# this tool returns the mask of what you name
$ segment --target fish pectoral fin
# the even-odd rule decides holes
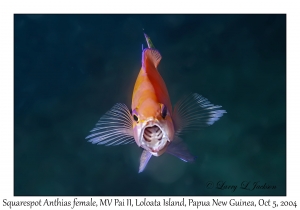
[[[160,61],[162,58],[158,50],[150,48],[146,48],[145,50],[144,48],[143,54],[143,64],[142,64],[145,68],[145,64],[144,62],[148,62],[152,63],[155,67],[156,69],[157,67],[160,62]]]
[[[191,162],[195,161],[196,157],[191,154],[188,149],[186,145],[180,137],[176,136],[175,136],[173,140],[167,148],[166,152],[177,157],[182,160],[186,162]]]
[[[108,111],[102,116],[96,125],[95,128],[90,131],[92,133],[85,138],[90,142],[94,144],[100,144],[108,146],[113,145],[120,145],[134,143],[135,141],[133,136],[132,123],[131,114],[129,110],[126,105],[121,103],[117,103]]]
[[[228,113],[224,110],[220,110],[221,106],[212,104],[212,103],[202,96],[196,93],[187,96],[182,99],[175,104],[172,118],[174,123],[176,134],[177,136],[185,131],[192,130],[197,130],[202,127],[210,126],[211,125],[222,117],[224,113]]]
[[[140,160],[139,173],[141,173],[145,168],[152,155],[149,151],[145,150],[144,149],[141,155]]]

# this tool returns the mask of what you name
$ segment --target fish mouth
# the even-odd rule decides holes
[[[150,152],[154,155],[157,156],[161,154],[163,153],[159,151],[165,150],[164,149],[165,147],[169,141],[169,139],[165,132],[164,131],[159,125],[160,124],[154,124],[148,125],[144,127],[143,132],[142,138],[141,139],[141,143],[142,147]]]
[[[144,140],[148,142],[152,142],[156,140],[159,141],[161,141],[162,140],[163,134],[162,130],[156,125],[152,126],[150,126],[145,128],[144,131],[143,136]]]

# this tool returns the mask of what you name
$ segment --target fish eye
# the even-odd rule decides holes
[[[164,105],[162,105],[162,113],[161,114],[163,119],[165,119],[165,118],[167,114],[167,107]]]
[[[133,118],[136,122],[138,122],[138,118],[134,113]]]
[[[133,119],[134,121],[138,122],[139,121],[137,109],[133,109],[135,110],[132,110],[131,115],[132,113]]]

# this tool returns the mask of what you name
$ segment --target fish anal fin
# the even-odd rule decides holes
[[[148,62],[152,63],[155,67],[156,69],[159,64],[162,58],[161,55],[158,50],[150,48],[146,48],[145,50],[144,48],[143,55],[143,65],[147,64]]]
[[[152,155],[149,151],[145,150],[144,149],[140,158],[140,160],[139,173],[141,173],[145,168]]]

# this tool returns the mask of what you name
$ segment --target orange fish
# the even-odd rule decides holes
[[[135,84],[132,97],[131,112],[125,104],[118,103],[114,106],[105,114],[101,117],[96,126],[86,138],[94,144],[113,145],[119,145],[137,142],[135,143],[144,150],[140,158],[139,172],[143,171],[152,156],[159,156],[166,152],[175,156],[186,162],[190,162],[195,160],[194,156],[190,154],[186,146],[179,136],[185,131],[192,130],[211,125],[221,117],[226,111],[220,110],[221,106],[211,104],[207,99],[196,93],[190,95],[185,97],[177,103],[175,105],[173,110],[166,85],[157,68],[162,58],[158,50],[155,49],[153,44],[148,36],[144,33],[148,46],[142,53],[142,65]]]

